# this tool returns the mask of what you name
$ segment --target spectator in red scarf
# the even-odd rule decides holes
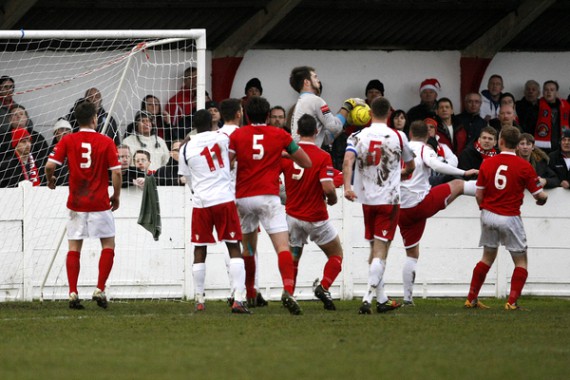
[[[566,100],[558,98],[559,84],[553,80],[549,80],[543,83],[543,97],[539,101],[539,107],[538,118],[534,134],[536,146],[549,153],[556,149],[560,144],[561,138],[564,130],[570,129],[570,105]]]
[[[459,157],[459,162],[458,167],[464,170],[475,169],[479,169],[484,159],[494,156],[498,153],[495,147],[497,140],[497,132],[493,127],[487,126],[482,129],[478,140],[464,150]]]

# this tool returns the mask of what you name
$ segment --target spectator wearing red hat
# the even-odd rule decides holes
[[[43,167],[49,153],[49,147],[44,137],[33,128],[33,123],[25,107],[14,103],[9,110],[8,116],[8,125],[0,130],[0,161],[11,159],[14,153],[11,144],[13,130],[19,128],[26,129],[30,135],[32,143],[31,152],[33,155],[36,162],[36,167],[40,168]]]
[[[417,120],[423,120],[427,118],[435,118],[436,114],[437,100],[438,95],[441,89],[441,86],[438,80],[434,78],[426,78],[421,84],[419,89],[420,99],[420,104],[413,107],[408,111],[408,122],[411,123]],[[409,131],[409,127],[404,130],[407,134]]]
[[[0,168],[0,187],[17,187],[19,183],[26,180],[31,182],[33,186],[39,186],[41,182],[39,172],[32,154],[31,153],[31,146],[32,146],[30,133],[25,128],[18,128],[11,131],[11,145],[14,150],[13,157],[1,163]]]

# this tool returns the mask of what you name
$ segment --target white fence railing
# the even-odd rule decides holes
[[[141,190],[129,189],[122,192],[120,209],[116,211],[117,241],[115,264],[108,283],[108,294],[114,298],[193,298],[192,267],[192,247],[189,243],[191,204],[189,190],[185,187],[160,187],[159,191],[163,229],[159,242],[155,242],[147,231],[137,224],[141,195]],[[57,250],[68,216],[65,206],[68,188],[49,189],[23,186],[16,189],[0,189],[0,300],[64,299],[67,293],[67,281],[65,273],[66,239]],[[421,254],[417,270],[415,297],[463,296],[467,293],[473,267],[480,258],[479,237],[479,212],[474,198],[463,196],[429,221],[420,248]],[[570,296],[570,192],[562,188],[549,191],[549,202],[543,207],[537,207],[528,193],[522,209],[529,245],[529,276],[523,294],[558,296]],[[369,247],[363,238],[362,212],[359,204],[344,201],[339,188],[339,204],[329,208],[330,216],[339,232],[344,249],[343,270],[331,289],[333,297],[347,299],[361,296],[366,289]],[[262,293],[271,299],[279,299],[281,288],[275,254],[266,233],[261,232],[259,242],[259,282]],[[209,248],[206,284],[207,298],[222,298],[227,296],[229,286],[225,266],[226,247],[220,245]],[[296,295],[301,299],[312,299],[311,285],[314,279],[321,276],[326,256],[312,243],[306,247],[300,266]],[[502,248],[498,259],[489,275],[480,295],[503,297],[508,293],[513,266],[508,253]],[[399,234],[391,246],[385,278],[388,295],[402,296],[401,271],[405,255]],[[83,248],[79,293],[88,294],[96,284],[99,241],[87,240]],[[42,295],[40,289],[54,253],[55,259]]]

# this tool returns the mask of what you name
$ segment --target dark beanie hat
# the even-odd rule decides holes
[[[259,89],[261,95],[263,92],[263,88],[262,88],[260,80],[257,78],[251,78],[247,83],[245,87],[245,94],[250,88],[254,87],[258,89]]]
[[[365,96],[366,96],[369,90],[372,89],[376,89],[380,91],[383,97],[384,95],[384,84],[377,79],[373,79],[375,80],[372,80],[367,84],[365,92]]]
[[[215,108],[219,110],[219,106],[217,102],[213,101],[207,101],[205,104],[205,109],[207,110],[211,108]]]

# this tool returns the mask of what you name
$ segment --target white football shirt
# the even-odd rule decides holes
[[[414,155],[408,144],[407,136],[390,128],[385,123],[374,123],[370,126],[354,133],[348,138],[346,151],[352,152],[356,155],[353,184],[353,189],[357,197],[357,202],[368,205],[400,204],[400,192],[401,160],[408,162],[413,159]]]
[[[193,191],[193,199],[194,207],[202,208],[217,205],[235,200],[235,193],[232,189],[232,177],[230,172],[229,151],[228,153],[229,140],[228,136],[222,133],[215,131],[209,131],[195,134],[189,142],[180,148],[179,175],[190,176],[191,180],[190,185]]]

